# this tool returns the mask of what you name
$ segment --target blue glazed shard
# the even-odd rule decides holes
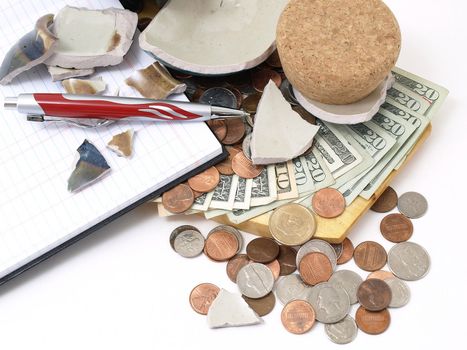
[[[68,180],[68,191],[72,192],[76,192],[89,185],[95,182],[110,171],[110,167],[105,159],[95,146],[86,139],[82,143],[77,150],[80,157],[74,170]]]

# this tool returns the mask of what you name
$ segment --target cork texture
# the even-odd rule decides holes
[[[291,0],[283,12],[278,22],[276,43],[285,74],[291,83],[307,98],[328,104],[347,104],[355,102],[369,95],[386,76],[395,65],[400,51],[401,37],[399,26],[391,10],[381,0]]]

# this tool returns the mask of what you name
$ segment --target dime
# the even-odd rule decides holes
[[[311,287],[307,286],[302,280],[299,275],[295,274],[289,274],[291,275],[284,276],[279,279],[275,286],[277,296],[281,303],[285,305],[292,300],[306,300],[311,289]]]
[[[212,191],[218,184],[220,180],[220,176],[218,171],[215,167],[211,167],[206,170],[188,179],[188,185],[194,190],[199,192],[203,192],[203,193]]]
[[[292,246],[300,245],[310,240],[316,230],[316,222],[313,214],[309,209],[302,205],[294,203],[290,203],[281,206],[274,210],[269,219],[269,229],[272,236],[275,240],[285,245]]]
[[[430,266],[430,258],[424,247],[412,242],[403,242],[395,245],[390,249],[388,256],[388,264],[390,269],[396,277],[410,281],[421,279],[427,274]]]
[[[319,283],[328,281],[332,274],[333,270],[331,263],[329,259],[325,254],[318,252],[312,252],[305,255],[301,260],[299,266],[299,272],[301,277],[303,281],[309,285],[313,286]]]
[[[335,323],[343,319],[348,313],[350,309],[350,304],[349,297],[345,291],[341,288],[337,288],[328,282],[323,282],[313,287],[309,293],[308,300],[313,307],[316,313],[316,319],[323,323]]]
[[[242,294],[250,298],[255,298],[253,299],[261,298],[265,296],[272,291],[274,284],[274,278],[273,274],[270,269],[266,266],[262,264],[253,262],[245,266],[238,272],[237,279],[237,284]]]
[[[282,66],[278,52],[276,50],[267,58],[266,63],[270,66],[274,68],[281,68]]]
[[[398,201],[398,197],[396,192],[392,187],[388,186],[386,189],[380,196],[372,206],[370,209],[373,211],[380,213],[385,213],[390,211],[396,207]]]
[[[316,125],[316,117],[310,113],[301,106],[299,105],[295,105],[297,106],[293,106],[292,109],[299,114],[301,118],[311,124]]]
[[[282,323],[286,330],[294,334],[303,334],[311,329],[315,322],[315,312],[312,306],[308,302],[301,300],[293,300],[286,304],[283,309],[281,313],[281,319]]]
[[[259,92],[262,92],[267,84],[271,80],[275,83],[277,87],[281,87],[280,86],[282,80],[280,75],[276,71],[269,69],[256,69],[258,70],[253,70],[251,75],[252,79],[252,83],[255,90]]]
[[[354,253],[354,259],[356,264],[362,269],[368,271],[375,271],[380,269],[386,264],[387,258],[387,254],[384,248],[379,243],[371,241],[366,241],[361,243],[355,248]]]
[[[391,301],[392,296],[391,289],[385,281],[378,279],[367,279],[361,283],[357,291],[357,297],[360,304],[366,309],[370,311],[379,311],[384,309],[388,307]]]
[[[264,167],[265,166],[259,165],[253,165],[252,161],[247,158],[243,152],[238,152],[234,157],[232,161],[232,167],[235,173],[239,176],[243,178],[250,179],[254,178],[260,175]]]
[[[195,230],[184,230],[175,237],[174,244],[174,248],[177,253],[182,256],[189,258],[197,256],[203,252],[205,241],[204,237],[199,231]]]
[[[391,289],[392,297],[389,307],[396,308],[404,306],[409,302],[410,298],[410,290],[407,284],[403,281],[397,278],[390,278],[385,281]]]
[[[260,238],[256,238],[249,242],[246,248],[246,252],[249,258],[250,259],[256,262],[263,263],[268,263],[276,259],[279,253],[279,246],[273,239],[262,237],[258,237]]]
[[[270,269],[273,274],[274,278],[274,280],[277,280],[280,275],[280,265],[277,259],[269,263],[264,265],[266,266]]]
[[[345,238],[343,242],[342,241],[343,249],[341,256],[338,258],[337,263],[339,265],[343,264],[351,260],[353,256],[354,251],[354,247],[352,242],[349,238]]]
[[[237,108],[237,100],[235,94],[231,91],[226,88],[220,87],[213,87],[208,89],[203,93],[199,99],[199,102],[202,103],[229,108]]]
[[[391,272],[383,270],[378,270],[370,273],[367,277],[367,279],[373,278],[378,279],[385,280],[390,279],[395,277]]]
[[[288,246],[282,245],[279,246],[280,250],[277,259],[279,261],[280,267],[280,274],[281,276],[288,275],[292,273],[297,269],[296,260],[297,251],[294,249]]]
[[[254,122],[255,114],[251,114],[247,115],[245,119],[248,125],[252,128],[254,127]]]
[[[226,137],[227,133],[227,126],[224,120],[218,119],[214,119],[216,120],[210,120],[206,122],[210,129],[215,135],[217,139],[221,142]]]
[[[358,302],[357,291],[360,285],[363,281],[360,275],[353,271],[349,270],[339,270],[334,273],[329,280],[329,282],[336,287],[342,288],[348,293],[350,303],[354,304]]]
[[[173,188],[168,191],[164,192],[162,196],[162,203],[165,209],[172,213],[178,214],[190,209],[194,201],[194,195],[190,187],[184,184],[179,184]]]
[[[224,231],[234,235],[237,239],[238,247],[236,254],[237,254],[242,250],[243,246],[243,237],[239,231],[235,228],[231,226],[227,225],[220,225],[218,226],[217,226],[209,232],[207,238],[211,234],[217,231]]]
[[[338,216],[342,214],[345,209],[345,200],[342,194],[338,190],[331,188],[323,188],[314,194],[312,198],[312,207],[314,212],[318,215],[325,218],[333,218]]]
[[[333,342],[337,344],[347,344],[351,342],[356,338],[358,330],[355,320],[351,316],[347,315],[344,319],[336,323],[332,324],[325,324],[325,331],[329,339]]]
[[[390,324],[390,312],[386,309],[375,312],[369,311],[361,306],[357,311],[355,317],[358,328],[364,332],[368,334],[375,335],[380,334],[387,330]]]
[[[306,254],[313,252],[320,252],[325,254],[329,259],[331,263],[332,269],[335,270],[337,264],[337,260],[334,249],[332,247],[328,242],[318,239],[314,239],[301,246],[297,254],[296,261],[296,265],[299,266],[302,259]]]
[[[240,141],[243,137],[245,133],[245,125],[242,119],[240,118],[228,118],[230,119],[225,119],[225,121],[227,128],[227,134],[223,140],[222,141],[223,144],[228,145],[232,145]]]
[[[389,214],[383,218],[380,224],[380,230],[384,238],[394,243],[398,243],[406,241],[412,236],[413,232],[413,226],[411,220],[401,214],[396,213],[394,214]]]
[[[264,316],[268,314],[273,310],[275,305],[276,299],[273,292],[270,292],[265,296],[261,298],[255,299],[247,297],[243,295],[242,296],[243,298],[252,309],[260,316]]]
[[[422,217],[426,212],[428,208],[428,204],[425,197],[419,193],[415,192],[407,192],[402,195],[399,198],[397,206],[399,211],[404,215],[408,217],[413,219]]]
[[[191,292],[189,298],[190,304],[194,311],[198,313],[203,315],[207,315],[209,308],[211,304],[217,296],[220,290],[216,285],[209,283],[203,283],[196,286]]]
[[[245,136],[245,137],[242,144],[242,149],[244,154],[247,159],[251,161],[251,151],[250,147],[252,135],[252,133],[250,133]]]
[[[342,243],[331,244],[331,245],[335,252],[336,257],[338,260],[341,256],[343,251],[343,243],[341,242]]]
[[[184,231],[189,230],[194,230],[200,232],[199,229],[193,226],[189,225],[183,225],[175,228],[171,233],[169,240],[171,246],[175,251],[174,244],[175,238],[176,238],[178,234]]]
[[[220,174],[225,175],[231,175],[235,174],[232,168],[232,160],[235,155],[240,151],[235,148],[231,147],[226,147],[227,150],[229,154],[227,158],[221,162],[215,165],[215,168],[218,170]]]
[[[246,254],[238,254],[229,260],[226,266],[226,272],[230,280],[235,283],[237,278],[238,272],[241,268],[245,266],[251,262],[250,260]]]
[[[256,112],[258,103],[261,98],[261,94],[257,93],[250,95],[243,100],[242,107],[245,111],[251,114],[257,113]]]
[[[237,253],[238,247],[238,240],[235,235],[227,231],[221,230],[217,230],[217,231],[210,233],[206,239],[204,251],[206,255],[211,259],[215,261],[226,261],[233,257]]]
[[[292,86],[288,80],[287,79],[283,79],[281,84],[280,87],[281,92],[284,97],[292,106],[296,106],[300,104],[299,103],[294,95]]]

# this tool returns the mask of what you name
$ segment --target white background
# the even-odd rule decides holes
[[[194,349],[235,349],[242,347],[332,348],[338,347],[327,339],[322,325],[318,324],[307,334],[298,336],[287,333],[280,323],[281,306],[279,302],[273,312],[264,318],[264,324],[251,327],[209,330],[204,317],[193,312],[188,303],[189,292],[198,283],[211,282],[234,292],[237,288],[225,275],[225,263],[213,263],[203,256],[192,259],[181,258],[171,250],[168,240],[171,230],[180,224],[195,224],[206,234],[216,223],[197,218],[157,218],[153,206],[144,205],[5,285],[0,287],[0,337],[3,349],[129,349],[179,348]],[[405,308],[390,310],[392,319],[390,329],[380,336],[369,336],[361,332],[348,349],[431,348],[448,345],[460,347],[465,337],[465,325],[467,282],[465,215],[466,211],[465,167],[467,143],[467,95],[465,86],[467,46],[466,2],[460,0],[440,1],[417,0],[405,1],[386,1],[399,20],[403,41],[398,66],[447,87],[450,91],[447,101],[433,120],[433,134],[412,161],[394,181],[393,186],[399,194],[412,190],[421,192],[429,200],[429,211],[424,217],[413,221],[415,230],[412,240],[423,245],[432,256],[431,272],[421,281],[410,283],[413,298]],[[388,248],[392,245],[383,240],[379,232],[379,223],[384,215],[368,212],[349,235],[355,245],[366,239],[376,240]],[[342,267],[357,270],[365,278],[366,274],[351,262]],[[253,236],[245,234],[247,241]]]

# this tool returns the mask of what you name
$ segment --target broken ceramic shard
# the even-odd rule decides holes
[[[137,15],[127,10],[112,8],[101,10],[93,10],[66,6],[57,13],[54,22],[53,31],[59,40],[53,55],[46,61],[47,65],[65,68],[85,69],[119,64],[130,47],[137,23]]]
[[[319,128],[318,126],[313,125],[302,119],[298,113],[292,110],[291,106],[283,96],[281,92],[273,82],[269,81],[258,104],[250,147],[253,164],[268,164],[284,162],[294,158],[302,154],[311,146],[313,139]]]
[[[380,107],[384,102],[386,98],[387,90],[391,88],[394,82],[394,77],[390,73],[370,95],[359,101],[350,104],[342,105],[331,105],[318,102],[304,97],[298,90],[294,88],[294,94],[301,105],[309,112],[321,119],[332,123],[343,124],[355,124],[365,122],[371,120],[378,111]]]
[[[91,144],[86,138],[76,151],[79,153],[79,159],[73,171],[68,180],[68,191],[75,192],[97,181],[110,171],[110,167],[103,156],[92,143]]]
[[[72,79],[63,80],[62,85],[65,89],[67,93],[74,94],[78,94],[82,95],[83,94],[92,95],[99,94],[105,91],[106,87],[106,83],[100,78],[90,80],[71,78]]]
[[[172,94],[181,93],[186,90],[186,85],[173,78],[164,66],[162,66],[159,62],[155,62],[145,68],[135,71],[130,77],[125,80],[125,83],[130,87],[138,92],[142,96],[146,98],[157,99],[163,99]]]
[[[64,68],[53,66],[48,66],[47,69],[52,78],[52,81],[59,81],[71,78],[74,78],[86,76],[90,75],[94,73],[94,69],[93,68],[85,69],[78,69]]]
[[[262,319],[253,311],[241,296],[241,294],[231,293],[224,289],[221,289],[217,296],[212,303],[208,311],[207,317],[209,328],[216,328],[236,326],[242,326],[262,323]]]
[[[113,136],[111,140],[108,142],[107,147],[113,151],[119,156],[127,157],[131,157],[133,149],[133,145],[134,129],[129,129],[124,132]]]
[[[53,22],[53,14],[48,14],[38,19],[33,30],[22,37],[11,48],[6,54],[0,68],[0,84],[4,85],[10,83],[14,77],[27,70],[43,62],[53,54],[54,49],[57,45],[57,38],[49,31],[49,27]]]

